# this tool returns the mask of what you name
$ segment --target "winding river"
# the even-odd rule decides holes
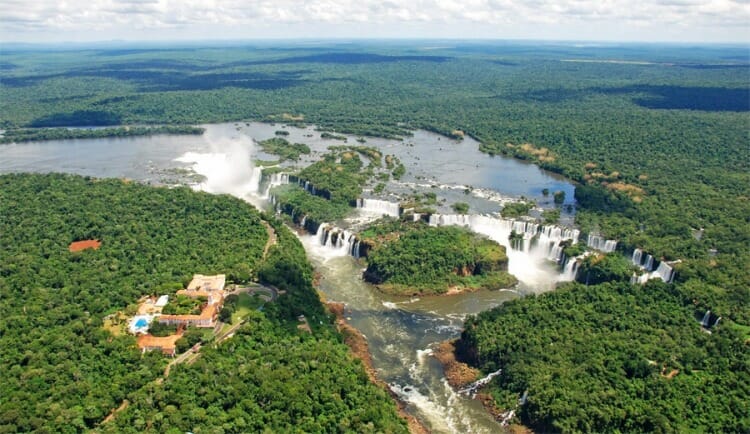
[[[404,299],[381,294],[361,279],[363,265],[338,251],[322,246],[313,234],[300,237],[313,264],[321,275],[321,289],[328,300],[345,303],[345,317],[367,337],[377,375],[407,404],[407,409],[434,432],[477,433],[502,431],[502,427],[475,401],[453,391],[446,382],[441,366],[430,355],[432,346],[438,342],[459,336],[464,317],[491,308],[525,293],[549,289],[558,276],[552,264],[543,272],[533,269],[533,278],[522,279],[517,291],[483,291],[446,297]],[[311,127],[305,129],[258,123],[228,123],[207,126],[204,136],[162,136],[55,141],[0,145],[0,172],[67,172],[98,177],[122,177],[160,185],[189,184],[209,192],[234,194],[258,206],[268,205],[258,192],[260,172],[251,162],[255,159],[271,160],[275,158],[259,151],[254,141],[273,137],[275,131],[283,128],[289,132],[288,141],[307,143],[314,151],[307,162],[316,160],[330,145],[342,145],[340,141],[324,139]],[[406,165],[407,173],[401,181],[389,183],[387,190],[393,193],[413,191],[434,191],[447,205],[459,200],[469,202],[474,213],[487,213],[499,210],[501,202],[523,197],[534,199],[543,207],[552,207],[551,198],[543,195],[542,190],[565,191],[569,204],[573,197],[573,185],[532,165],[501,157],[489,157],[478,152],[478,144],[470,139],[459,142],[424,131],[419,131],[403,141],[368,138],[366,145],[379,147],[387,154],[394,154]],[[521,271],[528,266],[523,256],[510,256],[511,268]],[[475,189],[469,196],[463,192],[467,187]],[[356,144],[354,136],[348,142]]]

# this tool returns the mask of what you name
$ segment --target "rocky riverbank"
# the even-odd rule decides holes
[[[480,379],[483,376],[479,370],[457,360],[455,354],[456,349],[455,346],[456,339],[442,342],[433,350],[433,356],[440,362],[444,369],[446,379],[453,388],[459,390],[466,387]],[[481,402],[483,406],[497,421],[502,422],[507,418],[509,412],[497,406],[493,397],[489,393],[478,392],[475,398]],[[509,434],[530,434],[533,432],[529,428],[518,424],[511,424],[507,426]]]

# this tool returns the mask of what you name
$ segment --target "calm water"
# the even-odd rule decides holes
[[[451,297],[412,299],[393,298],[382,294],[361,280],[362,264],[319,245],[313,236],[302,236],[302,241],[311,260],[322,276],[321,288],[328,300],[344,302],[350,322],[367,337],[377,373],[408,405],[408,410],[435,432],[497,432],[502,429],[481,407],[479,403],[457,394],[446,384],[441,367],[429,355],[433,344],[459,335],[464,317],[495,306],[518,296],[514,291],[483,291]],[[66,172],[99,177],[121,177],[159,184],[195,183],[195,178],[186,175],[186,167],[206,176],[200,188],[208,191],[231,193],[261,206],[264,202],[257,194],[258,171],[252,167],[252,159],[274,160],[258,150],[253,141],[271,137],[283,126],[258,123],[208,125],[204,136],[163,136],[39,142],[0,146],[0,172]],[[387,191],[401,194],[413,191],[434,191],[449,204],[458,200],[470,202],[473,212],[490,212],[499,210],[499,200],[463,194],[466,186],[484,189],[502,198],[526,196],[544,204],[542,189],[565,191],[569,202],[573,199],[573,185],[534,166],[499,157],[491,158],[477,151],[478,144],[470,139],[458,142],[426,132],[419,131],[403,142],[370,138],[365,145],[381,147],[384,153],[398,155],[408,170],[401,183],[389,183]],[[307,143],[315,151],[306,162],[313,161],[331,145],[342,145],[341,141],[320,139],[320,134],[311,128],[286,128],[289,141]],[[348,144],[358,144],[353,137]]]

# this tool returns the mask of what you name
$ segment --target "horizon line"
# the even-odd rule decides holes
[[[323,38],[311,37],[269,37],[197,39],[107,39],[84,41],[48,41],[0,40],[0,52],[5,51],[3,46],[13,45],[60,47],[86,46],[116,44],[122,45],[126,44],[135,45],[139,44],[154,45],[158,44],[165,45],[198,45],[230,43],[277,42],[289,43],[294,42],[314,43],[337,42],[426,42],[430,41],[451,42],[501,42],[524,43],[555,43],[604,44],[613,45],[617,44],[632,45],[694,45],[717,46],[735,46],[750,47],[750,41],[703,41],[687,40],[683,41],[665,40],[636,40],[594,39],[516,38],[508,37],[500,38],[460,37],[354,37],[332,36]]]

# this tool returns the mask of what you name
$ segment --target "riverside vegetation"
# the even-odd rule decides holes
[[[598,285],[575,284],[542,296],[524,298],[467,321],[462,351],[486,373],[504,369],[489,386],[499,405],[510,408],[525,390],[529,390],[527,404],[518,408],[519,419],[535,427],[553,431],[696,430],[740,432],[750,430],[747,402],[750,395],[747,342],[750,337],[750,157],[746,127],[750,121],[749,61],[746,47],[694,47],[639,45],[588,47],[454,42],[427,52],[420,43],[361,43],[343,46],[202,48],[173,50],[124,49],[57,52],[4,50],[0,79],[0,126],[7,129],[66,125],[181,124],[256,119],[302,126],[310,122],[325,130],[398,139],[418,127],[448,135],[458,130],[479,140],[484,153],[521,158],[578,181],[576,221],[584,232],[597,232],[619,241],[620,254],[638,247],[660,259],[680,261],[674,283],[634,287],[618,281],[623,274],[602,272]],[[710,335],[701,331],[700,319],[708,309],[723,318]],[[346,201],[358,190],[351,188],[333,196]]]
[[[0,177],[0,278],[2,318],[0,322],[0,369],[7,374],[0,388],[0,432],[77,432],[95,429],[100,432],[236,432],[301,429],[307,431],[406,432],[406,428],[388,394],[369,382],[361,363],[352,359],[312,286],[312,269],[298,240],[281,224],[234,197],[193,192],[187,188],[154,188],[118,180],[93,179],[69,175],[4,175]],[[140,296],[165,292],[171,294],[186,284],[194,272],[227,274],[230,281],[242,283],[254,278],[287,292],[260,312],[252,312],[234,337],[216,346],[205,345],[194,364],[173,366],[171,376],[158,383],[167,360],[157,352],[141,355],[132,336],[112,333],[103,320],[110,314],[131,307]],[[96,238],[102,242],[100,249],[68,252],[70,241]],[[279,238],[264,260],[261,256],[268,236],[261,220],[271,223]],[[296,327],[298,314],[308,317],[313,334],[299,332]],[[130,403],[111,421],[101,425],[107,414],[125,399]]]
[[[16,143],[32,141],[99,138],[108,137],[122,137],[145,136],[164,134],[185,135],[200,135],[204,133],[204,128],[189,126],[180,126],[164,125],[166,126],[144,127],[129,127],[85,129],[51,128],[17,129],[12,129],[5,132],[0,138],[0,144],[5,143]]]

